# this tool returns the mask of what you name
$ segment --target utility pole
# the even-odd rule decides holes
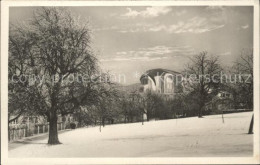
[[[224,124],[224,113],[222,109],[222,121]]]

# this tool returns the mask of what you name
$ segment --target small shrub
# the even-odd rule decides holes
[[[75,129],[76,128],[76,124],[74,123],[70,123],[70,127],[71,129]]]

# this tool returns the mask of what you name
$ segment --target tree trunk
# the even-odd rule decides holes
[[[202,112],[204,105],[204,101],[203,97],[201,97],[199,110],[198,111],[198,117],[201,118],[202,118]]]
[[[8,141],[10,141],[10,125],[8,121]]]
[[[144,113],[141,113],[141,115],[142,125],[144,125]]]
[[[53,145],[57,144],[61,144],[58,139],[57,121],[57,116],[56,112],[50,112],[49,125],[49,137],[48,144]]]
[[[100,126],[99,129],[101,133],[101,131],[102,119],[100,116]]]
[[[224,113],[222,109],[222,121],[224,124]]]
[[[234,95],[233,93],[233,99],[234,101],[233,100],[234,108],[234,109],[238,109],[237,96],[236,92]]]
[[[80,113],[77,113],[77,117],[79,125],[78,123],[78,127],[81,127],[83,125],[82,122],[80,115]]]
[[[102,120],[102,124],[104,128],[105,126],[105,118],[103,116]]]
[[[147,119],[148,122],[150,119],[150,114],[146,113]]]
[[[202,112],[201,107],[198,112],[198,117],[201,118],[202,116],[201,110]]]
[[[249,129],[248,134],[253,134],[253,130],[254,120],[254,114],[251,119],[250,125]]]

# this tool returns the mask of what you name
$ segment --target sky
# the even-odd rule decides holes
[[[80,21],[89,25],[92,32],[92,48],[96,53],[99,60],[99,64],[103,71],[108,71],[116,76],[117,78],[123,75],[126,80],[120,83],[128,84],[139,83],[139,79],[142,73],[149,69],[160,68],[168,69],[180,72],[184,69],[190,58],[202,51],[206,51],[211,55],[219,56],[222,66],[231,66],[234,61],[238,58],[242,49],[248,49],[253,48],[253,7],[247,6],[236,7],[230,6],[128,6],[120,6],[116,7],[110,6],[105,7],[65,7],[74,14],[80,17]],[[10,9],[10,22],[15,23],[29,20],[32,16],[34,11],[39,9],[36,7],[14,7]]]

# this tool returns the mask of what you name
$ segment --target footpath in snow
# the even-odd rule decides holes
[[[206,116],[203,118],[197,118],[197,117],[177,119],[146,122],[142,125],[141,123],[122,124],[110,125],[103,127],[101,133],[98,127],[82,128],[71,131],[65,132],[59,135],[59,140],[64,144],[51,146],[47,144],[47,137],[43,139],[34,140],[25,144],[15,147],[9,148],[9,157],[180,157],[184,156],[191,157],[203,157],[208,156],[212,157],[235,156],[252,156],[253,152],[253,135],[247,134],[251,118],[253,112],[245,112],[241,113],[225,114],[225,123],[222,123],[221,115]]]

